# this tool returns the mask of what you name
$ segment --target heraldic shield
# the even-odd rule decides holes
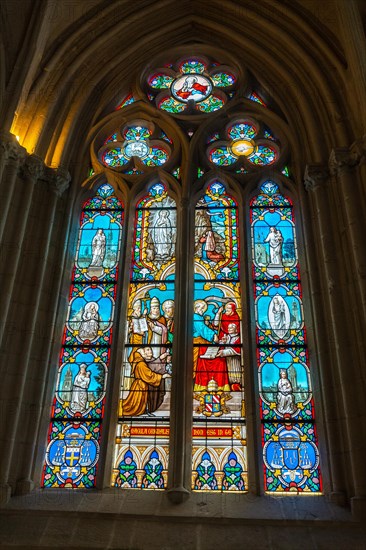
[[[299,488],[306,483],[309,476],[319,465],[319,459],[317,449],[314,443],[308,440],[303,442],[303,433],[294,425],[291,429],[280,427],[277,431],[273,440],[267,442],[264,448],[264,460],[267,467],[271,472],[276,472],[282,484],[286,487],[295,483]]]
[[[82,425],[68,425],[49,445],[46,456],[47,463],[62,483],[71,480],[76,483],[85,473],[85,468],[89,468],[96,464],[99,453],[99,446],[97,441],[91,437],[86,428]]]

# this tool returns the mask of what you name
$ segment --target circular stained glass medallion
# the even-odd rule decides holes
[[[146,156],[149,152],[149,148],[147,144],[145,142],[141,141],[133,141],[125,145],[125,152],[126,156],[130,157],[135,156],[142,158]]]
[[[185,103],[192,99],[197,102],[203,101],[205,99],[211,94],[212,88],[212,83],[208,78],[200,74],[186,74],[178,77],[171,85],[171,94],[179,101]]]
[[[253,152],[255,148],[255,143],[251,140],[236,140],[238,141],[234,141],[231,145],[231,148],[233,153],[238,156],[250,156]]]

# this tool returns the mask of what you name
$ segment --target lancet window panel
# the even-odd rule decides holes
[[[236,201],[228,194],[225,186],[219,181],[215,181],[208,186],[206,192],[196,205],[195,222],[194,290],[193,339],[193,452],[192,489],[203,491],[244,491],[248,488],[244,387],[241,327],[242,311],[239,266],[240,251],[239,240],[238,209]]]
[[[100,441],[108,377],[115,311],[116,287],[118,277],[123,219],[123,208],[110,185],[105,184],[100,186],[94,197],[84,204],[81,216],[77,248],[69,295],[69,302],[59,361],[55,395],[53,401],[45,462],[42,481],[44,487],[90,488],[95,486],[100,452]]]
[[[174,201],[169,195],[164,184],[157,183],[152,185],[147,195],[137,205],[135,216],[132,262],[131,266],[128,307],[127,329],[118,414],[119,418],[115,446],[114,462],[112,476],[112,486],[135,489],[166,489],[167,483],[168,459],[169,455],[170,407],[172,364],[172,346],[174,331],[175,271],[176,209]]]
[[[302,295],[293,209],[290,199],[282,195],[276,183],[269,180],[262,185],[259,194],[252,199],[250,208],[251,226],[253,282],[256,323],[258,381],[260,396],[260,415],[262,427],[264,482],[265,491],[272,494],[285,493],[319,493],[322,489],[311,380],[302,301]]]

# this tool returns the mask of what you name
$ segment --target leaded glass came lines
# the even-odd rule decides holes
[[[131,268],[129,295],[127,339],[122,369],[122,383],[118,411],[119,420],[117,430],[114,464],[111,483],[117,487],[136,489],[164,489],[167,485],[171,377],[173,369],[172,362],[172,345],[174,332],[175,265],[176,215],[175,201],[168,195],[165,185],[158,183],[151,186],[149,192],[136,206],[133,257]]]
[[[95,196],[84,204],[81,216],[77,249],[69,296],[69,304],[60,355],[55,395],[53,401],[45,464],[43,474],[43,487],[91,488],[95,486],[100,450],[101,424],[103,419],[111,349],[117,281],[123,219],[123,209],[111,186],[104,184],[98,190]]]
[[[247,473],[245,411],[241,329],[242,312],[239,273],[238,211],[236,201],[227,194],[225,186],[220,181],[213,181],[196,206],[195,227],[193,343],[194,347],[193,368],[193,456],[192,489],[203,491],[244,491],[248,488]]]
[[[305,331],[295,226],[291,201],[281,194],[275,181],[267,181],[261,187],[260,194],[251,201],[251,228],[257,344],[258,379],[260,396],[260,414],[262,422],[262,433],[264,480],[264,488],[269,494],[290,493],[318,493],[322,490],[317,443],[311,380]]]

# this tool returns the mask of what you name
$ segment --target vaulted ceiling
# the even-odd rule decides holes
[[[352,117],[345,107],[352,92],[348,87],[350,77],[347,62],[344,33],[340,15],[339,0],[249,0],[245,1],[217,0],[140,0],[134,3],[124,0],[63,0],[58,2],[35,0],[4,0],[1,6],[3,78],[2,86],[4,121],[29,152],[36,152],[50,164],[64,164],[72,155],[76,142],[83,140],[106,106],[113,107],[129,88],[141,71],[163,52],[189,45],[193,50],[221,51],[250,70],[278,104],[292,126],[294,134],[303,136],[307,146],[306,156],[319,162],[331,146],[347,144],[352,140]],[[323,136],[318,135],[318,127],[323,129]]]

